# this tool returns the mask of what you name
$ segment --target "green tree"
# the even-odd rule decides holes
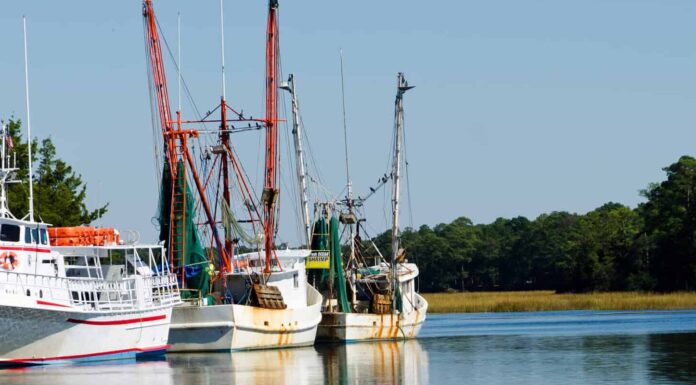
[[[649,263],[651,274],[656,280],[656,288],[660,290],[693,290],[696,286],[696,159],[689,156],[682,156],[677,162],[663,169],[667,175],[667,180],[657,184],[653,184],[641,193],[648,201],[639,206],[639,211],[645,223],[645,231],[651,242],[652,249],[649,253]]]
[[[77,174],[70,165],[57,157],[55,146],[49,137],[42,141],[40,147],[37,139],[32,139],[32,162],[34,166],[34,197],[33,201],[34,205],[35,217],[55,226],[75,226],[90,223],[107,212],[108,204],[91,211],[87,209],[85,202],[87,187],[82,180],[81,175]],[[20,120],[11,120],[7,123],[9,134],[14,145],[12,151],[16,156],[17,178],[23,183],[11,184],[8,190],[9,207],[11,212],[20,217],[28,212],[28,144],[22,140],[21,125]]]

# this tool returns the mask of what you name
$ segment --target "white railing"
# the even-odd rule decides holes
[[[39,300],[50,301],[60,305],[68,306],[85,311],[114,312],[121,311],[153,309],[172,306],[181,302],[177,284],[176,277],[170,274],[153,276],[133,276],[116,281],[109,281],[85,278],[69,278],[35,275],[2,271],[0,275],[0,295],[27,296]]]

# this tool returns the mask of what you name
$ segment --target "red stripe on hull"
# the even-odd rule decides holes
[[[43,249],[27,247],[19,247],[7,246],[4,246],[0,247],[0,252],[7,251],[24,251],[42,253],[50,253],[51,249]]]
[[[35,302],[39,305],[53,306],[58,307],[67,308],[71,308],[71,306],[55,303],[39,300],[38,300]]]
[[[0,363],[4,362],[19,363],[33,363],[47,361],[67,360],[80,359],[94,357],[127,353],[134,352],[139,353],[143,353],[169,349],[171,345],[163,345],[159,346],[144,348],[137,348],[118,350],[103,352],[75,355],[41,358],[32,358],[14,359],[0,360]]]
[[[84,324],[98,326],[102,326],[121,325],[137,323],[154,321],[166,319],[166,315],[159,315],[157,316],[145,317],[141,318],[121,320],[105,321],[96,321],[73,319],[69,319],[66,321],[73,323],[80,324]]]

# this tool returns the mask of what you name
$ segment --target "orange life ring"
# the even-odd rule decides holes
[[[13,252],[5,252],[1,254],[0,255],[0,259],[2,268],[5,270],[13,270],[19,265],[19,261],[16,254]]]
[[[245,259],[235,259],[234,262],[234,266],[240,269],[247,268],[248,266],[248,261]]]

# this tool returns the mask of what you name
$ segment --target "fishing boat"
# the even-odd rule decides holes
[[[249,117],[227,105],[225,94],[224,51],[224,31],[222,61],[222,94],[219,105],[205,115],[187,120],[182,119],[180,103],[175,118],[172,117],[159,32],[151,0],[145,0],[143,10],[146,28],[146,39],[154,118],[162,137],[161,152],[156,151],[156,160],[162,165],[159,218],[160,238],[166,245],[170,265],[177,275],[185,302],[174,309],[169,341],[172,352],[262,349],[310,345],[314,343],[317,327],[321,317],[321,295],[306,281],[305,260],[311,251],[278,248],[274,242],[278,213],[278,154],[277,79],[279,60],[277,15],[278,0],[269,0],[266,48],[266,115],[260,119]],[[264,184],[261,197],[255,196],[230,141],[230,134],[242,130],[264,130],[266,135]],[[231,197],[232,187],[241,199],[236,203]],[[208,125],[218,126],[214,131],[197,128]],[[221,28],[224,23],[221,0]]]
[[[25,218],[17,219],[8,209],[7,184],[15,182],[17,168],[10,164],[10,157],[7,153],[6,133],[3,127],[0,155],[0,332],[0,367],[34,365],[134,358],[146,355],[163,354],[168,346],[167,341],[173,306],[180,303],[176,277],[169,272],[161,245],[128,245],[118,242],[116,231],[112,229],[78,228],[51,228],[48,224],[35,221],[31,202],[29,213]],[[55,247],[51,243],[61,243],[67,246]]]
[[[417,265],[406,261],[406,251],[401,248],[399,223],[400,205],[400,182],[402,169],[403,115],[403,94],[413,87],[408,85],[402,73],[399,73],[395,106],[395,114],[393,159],[391,172],[380,179],[378,188],[392,180],[392,207],[391,258],[385,258],[373,242],[363,247],[360,234],[363,220],[358,219],[355,209],[377,190],[371,187],[371,193],[365,198],[353,199],[352,186],[348,173],[348,194],[343,203],[345,210],[336,216],[334,205],[324,205],[319,219],[315,224],[312,244],[315,249],[329,250],[323,266],[313,264],[309,267],[329,268],[329,273],[313,274],[313,279],[324,283],[326,301],[323,305],[323,312],[317,335],[317,340],[343,341],[388,340],[416,338],[426,318],[428,302],[416,292],[416,282],[419,272]],[[341,255],[341,244],[339,236],[339,222],[348,229],[349,250],[345,259]]]

